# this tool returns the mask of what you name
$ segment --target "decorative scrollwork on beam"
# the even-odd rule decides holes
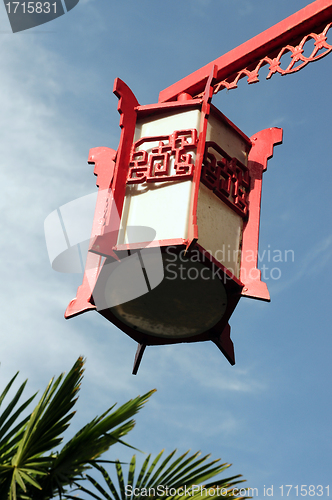
[[[287,45],[280,50],[277,56],[272,58],[267,55],[258,62],[254,69],[243,68],[236,73],[224,80],[214,86],[214,95],[225,88],[228,90],[237,88],[238,82],[241,78],[247,77],[247,83],[251,84],[259,82],[259,72],[262,66],[269,64],[269,72],[266,78],[269,79],[276,73],[283,75],[295,73],[311,62],[316,61],[329,54],[332,50],[332,46],[327,41],[327,34],[332,25],[330,22],[320,34],[311,33],[305,36],[297,46]],[[314,47],[309,57],[304,56],[304,46],[309,40],[314,40]],[[291,60],[286,69],[281,68],[281,59],[286,53],[290,53]],[[203,94],[202,92],[194,97],[200,98]]]

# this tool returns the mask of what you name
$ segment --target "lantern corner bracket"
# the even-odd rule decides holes
[[[250,175],[249,217],[243,231],[240,279],[244,286],[241,295],[265,301],[270,301],[270,297],[266,283],[261,281],[261,271],[257,268],[258,262],[259,228],[261,202],[262,180],[263,173],[267,167],[267,162],[273,155],[273,147],[282,143],[283,131],[281,128],[267,128],[255,134],[251,137],[252,145],[248,159],[248,167]]]

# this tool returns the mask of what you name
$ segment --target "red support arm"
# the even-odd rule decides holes
[[[236,88],[238,79],[248,76],[248,83],[254,83],[258,81],[258,72],[261,66],[270,63],[270,72],[269,77],[276,72],[283,74],[296,72],[310,62],[318,59],[326,55],[332,50],[332,46],[326,43],[326,35],[332,21],[332,0],[316,0],[316,1],[234,49],[160,92],[159,97],[159,102],[174,101],[180,93],[186,92],[192,96],[200,97],[204,89],[213,65],[217,65],[217,82],[219,82],[215,88],[215,93],[224,88]],[[315,38],[315,47],[310,57],[303,57],[303,46],[309,38]],[[280,69],[280,59],[285,52],[291,52],[292,61],[285,71]],[[310,32],[314,30],[319,31],[324,30],[318,36]],[[322,53],[318,53],[322,49],[326,50]],[[299,65],[293,66],[299,61]]]

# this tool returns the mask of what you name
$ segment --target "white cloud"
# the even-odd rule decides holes
[[[74,339],[65,341],[65,350],[61,330],[62,314],[58,320],[53,317],[54,307],[60,300],[61,294],[56,276],[52,276],[47,257],[43,231],[43,219],[59,204],[59,200],[71,199],[72,177],[78,170],[86,165],[86,160],[77,146],[78,140],[70,122],[61,113],[56,99],[64,90],[58,75],[66,68],[56,55],[39,45],[34,37],[12,37],[1,37],[0,66],[2,76],[0,80],[0,172],[2,217],[1,222],[1,285],[0,294],[2,306],[1,312],[4,338],[1,351],[2,367],[2,378],[8,370],[11,374],[21,367],[26,370],[24,376],[31,375],[42,366],[46,356],[53,359],[47,366],[71,365],[74,361],[72,353],[67,356],[67,352],[74,349]],[[77,192],[83,194],[86,187],[78,183]]]
[[[321,273],[324,268],[326,268],[332,256],[332,236],[327,236],[314,244],[303,256],[299,261],[296,260],[296,266],[297,272],[293,272],[291,279],[282,279],[273,283],[273,292],[275,295],[285,291],[287,289],[306,276],[312,276]]]

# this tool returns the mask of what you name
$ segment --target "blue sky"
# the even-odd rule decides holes
[[[83,0],[67,14],[50,23],[13,35],[4,8],[0,8],[0,27],[1,233],[1,303],[2,327],[0,380],[2,388],[18,369],[22,380],[29,378],[28,394],[44,387],[51,377],[69,369],[80,354],[87,356],[86,373],[73,426],[74,431],[115,402],[122,402],[155,387],[158,391],[137,417],[137,425],[127,441],[144,451],[156,453],[162,449],[199,450],[233,464],[232,474],[241,473],[263,499],[263,487],[274,487],[274,497],[280,498],[280,485],[329,485],[332,496],[331,467],[331,258],[332,242],[330,204],[331,182],[331,103],[332,55],[307,66],[297,74],[265,80],[263,70],[259,84],[248,86],[244,79],[236,90],[220,92],[212,102],[249,136],[272,125],[284,128],[284,144],[276,147],[263,181],[260,253],[264,257],[260,264],[281,270],[277,280],[267,273],[271,304],[242,298],[230,321],[237,363],[232,368],[212,343],[147,348],[137,377],[130,375],[137,344],[94,312],[65,322],[63,315],[69,301],[74,297],[82,277],[53,272],[49,262],[43,232],[44,219],[61,205],[95,190],[93,168],[86,164],[89,148],[100,146],[117,147],[119,136],[117,100],[112,91],[114,78],[119,77],[131,87],[141,105],[157,102],[159,91],[307,5],[306,0],[232,0],[135,1]],[[108,458],[129,459],[131,451],[119,447],[110,450]],[[268,256],[279,250],[283,258],[289,249],[295,257],[278,263]],[[296,498],[294,489],[288,498]]]

